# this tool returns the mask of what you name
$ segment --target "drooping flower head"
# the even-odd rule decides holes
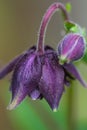
[[[52,110],[55,111],[58,107],[61,97],[64,91],[64,85],[69,86],[71,82],[70,81],[75,79],[75,78],[85,87],[87,87],[86,83],[84,82],[79,73],[75,67],[70,61],[73,61],[78,59],[82,57],[84,53],[85,47],[84,41],[82,37],[80,35],[74,34],[69,34],[66,36],[64,38],[59,44],[58,48],[58,52],[49,46],[44,46],[44,44],[45,32],[50,19],[56,10],[61,9],[64,15],[65,20],[69,21],[69,18],[67,12],[63,4],[57,2],[57,3],[52,4],[48,9],[44,16],[40,26],[39,35],[37,42],[37,47],[35,46],[32,47],[28,50],[22,54],[17,57],[12,61],[4,68],[0,71],[0,79],[1,79],[5,76],[12,71],[13,71],[10,89],[12,96],[11,101],[8,107],[9,110],[13,109],[19,105],[25,98],[27,96],[28,96],[33,100],[41,99],[44,98],[48,103]],[[60,61],[63,61],[63,64],[60,64]]]

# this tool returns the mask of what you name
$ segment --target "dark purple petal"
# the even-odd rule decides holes
[[[37,85],[36,89],[29,94],[29,98],[30,96],[32,100],[42,99],[43,97],[38,88],[39,88]],[[54,49],[51,47],[47,45],[45,47],[45,55],[41,56],[41,58],[44,59],[42,57],[44,57],[46,55],[50,54],[54,52]],[[42,60],[41,60],[41,61],[42,61]]]
[[[36,85],[37,86],[41,76],[41,64],[39,56],[36,55],[36,53],[31,53],[33,54],[25,55],[24,56],[17,64],[14,71],[11,85],[12,93],[12,98],[11,103],[8,108],[11,109],[15,108],[26,96],[36,89]]]
[[[84,54],[85,48],[85,44],[86,46],[84,38],[80,35],[79,34],[69,33],[71,34],[67,34],[61,41],[58,46],[58,53],[60,61],[66,63],[70,63],[68,62],[79,60]]]
[[[9,65],[8,63],[1,71],[0,69],[0,79],[4,78],[5,76],[13,70],[17,63],[23,56],[28,54],[28,55],[35,51],[36,47],[35,46],[31,47],[28,51],[26,51],[13,59],[10,63],[9,61]]]
[[[31,96],[32,100],[35,100],[39,98],[40,94],[40,92],[36,89],[30,93],[30,98]]]
[[[83,79],[82,78],[80,74],[76,68],[73,64],[66,64],[62,66],[66,69],[66,71],[72,75],[85,87],[87,87],[87,85]]]
[[[32,100],[42,99],[43,96],[42,95],[38,89],[36,89],[30,93],[29,96],[29,98],[30,96]]]
[[[54,51],[55,50],[51,47],[47,45],[45,47],[45,53],[49,53]]]
[[[75,78],[68,72],[64,69],[65,74],[64,83],[65,85],[69,87],[71,83],[72,80],[75,80]]]
[[[0,79],[2,79],[4,77],[14,69],[14,67],[19,59],[24,55],[21,55],[19,56],[14,59],[1,70],[0,71]]]
[[[64,90],[64,72],[61,66],[58,64],[57,59],[54,58],[56,57],[52,55],[51,57],[50,55],[50,59],[51,58],[54,60],[49,59],[49,56],[48,54],[48,57],[45,57],[44,66],[43,64],[42,71],[42,75],[39,86],[40,92],[41,92],[43,96],[46,100],[54,112],[57,108],[59,103],[59,102]]]
[[[64,80],[64,84],[68,87],[70,86],[70,81],[66,80]]]

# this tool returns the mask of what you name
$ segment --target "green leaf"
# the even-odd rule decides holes
[[[86,33],[86,29],[84,28],[83,28],[77,24],[71,21],[65,21],[64,23],[64,27],[66,31],[66,33],[77,33],[83,36],[86,40],[87,41]]]
[[[85,51],[84,57],[82,59],[83,62],[87,63],[87,48]]]
[[[75,24],[74,23],[70,21],[71,22],[65,21],[64,23],[64,27],[66,31],[70,31],[71,29],[71,28],[75,27]]]
[[[66,7],[67,12],[69,12],[70,14],[71,10],[71,4],[69,3],[67,3],[65,7]]]
[[[82,28],[82,32],[83,36],[87,37],[86,36],[86,29],[84,28]]]

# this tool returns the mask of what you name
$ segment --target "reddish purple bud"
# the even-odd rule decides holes
[[[61,64],[73,62],[71,61],[75,61],[81,59],[84,54],[85,48],[85,44],[86,46],[84,38],[80,35],[78,34],[69,33],[71,34],[67,34],[61,41],[58,46],[58,54],[60,61]]]

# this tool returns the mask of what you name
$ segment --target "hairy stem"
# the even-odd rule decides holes
[[[48,9],[43,17],[39,31],[38,39],[37,44],[37,51],[41,52],[39,53],[44,53],[44,41],[46,29],[49,22],[53,14],[59,9],[61,10],[65,21],[69,21],[69,17],[67,12],[63,4],[58,2],[57,2],[53,4],[48,8]]]

